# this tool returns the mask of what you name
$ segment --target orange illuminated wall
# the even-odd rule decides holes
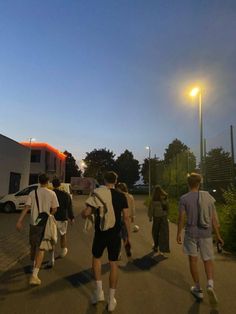
[[[48,150],[56,154],[59,159],[64,160],[65,160],[66,157],[67,156],[52,146],[47,143],[37,142],[21,142],[19,143],[27,147],[34,149],[41,149],[43,148]]]

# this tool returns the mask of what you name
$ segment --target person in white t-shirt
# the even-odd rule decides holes
[[[22,212],[17,222],[16,227],[18,231],[22,230],[23,226],[23,221],[28,211],[31,210],[30,215],[30,228],[29,239],[31,250],[31,259],[34,263],[32,275],[30,279],[30,285],[40,285],[41,281],[38,277],[39,270],[41,266],[44,256],[45,251],[40,249],[39,249],[42,238],[42,231],[38,228],[34,228],[37,224],[37,219],[40,212],[45,212],[49,215],[50,214],[55,214],[56,210],[59,205],[55,192],[47,188],[47,186],[49,179],[44,173],[39,176],[39,180],[40,186],[35,190],[31,191],[27,199],[24,210]],[[38,197],[38,203],[37,205],[36,192]]]

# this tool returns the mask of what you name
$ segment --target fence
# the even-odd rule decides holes
[[[181,194],[187,192],[188,188],[186,182],[186,178],[187,174],[195,171],[203,174],[203,188],[214,194],[216,198],[220,199],[223,191],[231,186],[236,184],[236,180],[235,176],[236,172],[236,167],[234,157],[234,149],[236,142],[236,126],[231,126],[226,129],[212,138],[208,138],[204,140],[204,146],[202,164],[200,161],[199,150],[200,152],[200,144],[192,147],[174,156],[171,161],[165,164],[164,162],[157,162],[157,168],[155,171],[155,178],[153,178],[152,184],[160,183],[162,185],[166,188],[170,195],[178,197]]]

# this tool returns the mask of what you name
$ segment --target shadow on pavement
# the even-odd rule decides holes
[[[72,286],[77,287],[88,284],[90,282],[94,280],[92,273],[92,269],[90,268],[88,269],[87,269],[75,274],[73,274],[64,278],[65,279],[70,282]],[[109,263],[107,263],[102,265],[102,275],[108,272],[110,268],[109,267]]]
[[[94,280],[92,273],[92,269],[90,267],[89,269],[83,270],[77,273],[72,274],[68,276],[62,277],[56,280],[51,283],[44,286],[40,286],[36,289],[32,289],[32,295],[36,297],[39,295],[47,295],[53,291],[53,293],[65,289],[65,281],[69,282],[69,284],[75,288],[86,286],[89,283]],[[109,263],[102,265],[102,274],[105,274],[108,270],[109,272]],[[82,289],[80,292],[86,296],[86,298],[89,298],[90,294],[90,292]]]
[[[198,314],[200,311],[200,307],[201,301],[195,301],[189,309],[188,314]]]
[[[141,270],[142,271],[147,271],[151,269],[151,268],[155,266],[162,261],[163,261],[167,258],[163,256],[154,256],[152,252],[140,258],[137,258],[132,261],[133,262],[129,262],[124,266],[119,266],[120,269],[128,272],[131,271],[137,271],[137,268]]]
[[[24,267],[20,267],[20,268],[8,270],[5,274],[1,276],[1,281],[0,290],[1,300],[5,299],[6,296],[10,294],[20,293],[28,290],[29,289],[28,280],[25,276],[25,272],[21,269]],[[25,284],[22,288],[22,281],[25,281]]]
[[[92,305],[91,303],[88,303],[88,307],[86,313],[84,314],[103,314],[108,313],[107,307],[107,303],[105,302],[100,302],[96,305]]]

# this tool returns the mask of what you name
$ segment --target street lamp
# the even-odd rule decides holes
[[[200,138],[200,168],[202,176],[203,176],[203,130],[202,113],[202,93],[200,88],[199,87],[195,87],[191,90],[190,95],[192,97],[196,97],[198,95],[199,114],[199,120]]]
[[[35,141],[36,141],[36,139],[31,137],[29,139],[30,147],[31,149],[31,143]]]
[[[149,152],[149,199],[151,195],[151,150],[150,146],[146,146],[146,148]]]

